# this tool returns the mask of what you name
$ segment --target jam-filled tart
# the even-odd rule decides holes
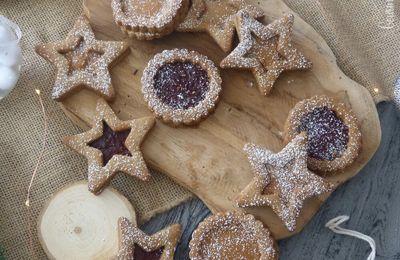
[[[353,163],[359,153],[361,142],[361,133],[359,129],[357,119],[353,112],[342,103],[337,102],[332,98],[323,95],[319,95],[299,102],[290,112],[285,125],[284,139],[286,143],[290,142],[298,133],[305,131],[308,137],[308,167],[313,170],[319,172],[336,172],[343,169]]]
[[[267,260],[278,259],[278,253],[276,249],[275,243],[268,229],[264,228],[262,223],[254,218],[253,215],[236,212],[228,212],[224,213],[218,213],[207,218],[202,222],[194,232],[189,246],[190,250],[189,256],[191,260],[222,259],[258,259]]]
[[[217,68],[211,60],[197,52],[184,49],[175,49],[173,50],[166,50],[154,56],[145,69],[141,80],[142,84],[142,92],[149,107],[159,119],[174,126],[185,125],[192,125],[197,123],[208,116],[214,110],[219,98],[222,81]]]

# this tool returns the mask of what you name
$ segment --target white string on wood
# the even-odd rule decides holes
[[[367,260],[374,260],[376,256],[376,244],[373,238],[371,238],[371,237],[356,231],[347,229],[338,226],[349,219],[349,216],[342,215],[344,216],[339,216],[328,221],[325,226],[330,229],[334,232],[340,234],[351,236],[361,239],[369,243],[369,244],[371,248],[371,252],[368,257]]]

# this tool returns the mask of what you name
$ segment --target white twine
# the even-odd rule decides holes
[[[374,260],[376,256],[376,244],[373,238],[371,238],[371,237],[356,231],[343,228],[338,226],[349,219],[349,216],[342,215],[344,216],[339,216],[327,222],[325,226],[330,229],[334,232],[340,234],[356,237],[356,238],[361,239],[369,243],[369,244],[371,248],[371,252],[367,259],[368,260]]]

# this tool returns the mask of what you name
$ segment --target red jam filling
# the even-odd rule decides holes
[[[341,156],[342,152],[346,150],[349,138],[348,133],[348,127],[337,116],[335,112],[324,106],[316,108],[311,112],[307,114],[300,120],[300,124],[297,130],[299,132],[306,131],[308,136],[308,155],[313,158],[321,160],[327,160],[331,161]]]
[[[161,258],[164,248],[162,247],[154,251],[148,252],[143,249],[139,246],[135,245],[134,254],[134,259],[137,260],[157,260],[161,259]]]
[[[188,62],[175,62],[173,63],[168,63],[162,66],[157,72],[154,78],[154,86],[157,96],[162,102],[175,109],[186,109],[197,106],[205,97],[209,89],[209,80],[207,71],[202,68],[199,65]]]
[[[131,156],[130,152],[125,145],[125,141],[128,136],[130,132],[130,129],[122,131],[114,132],[103,120],[103,135],[99,138],[89,143],[89,147],[90,146],[99,150],[102,152],[103,160],[103,166],[105,166],[111,158],[115,155],[122,155]]]

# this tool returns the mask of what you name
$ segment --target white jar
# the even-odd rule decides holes
[[[20,28],[14,23],[9,20],[3,16],[0,16],[0,100],[7,95],[15,86],[19,77],[21,68],[22,60],[22,56],[21,49],[19,44],[22,34]]]

